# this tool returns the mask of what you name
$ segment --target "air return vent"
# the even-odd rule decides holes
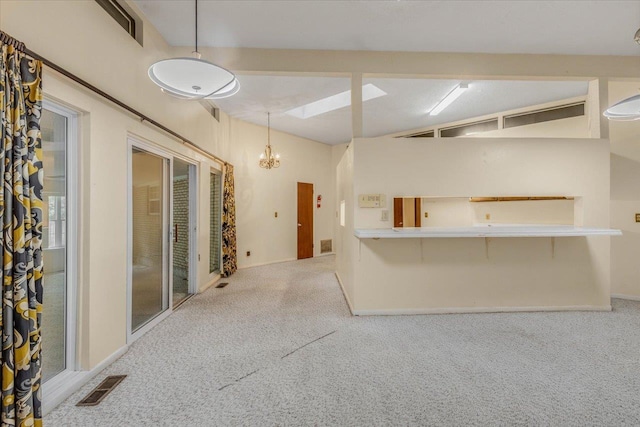
[[[99,404],[110,392],[126,378],[126,375],[118,375],[116,376],[109,376],[104,380],[82,400],[78,402],[76,406],[95,406]]]
[[[332,240],[330,239],[326,240],[321,240],[321,252],[322,254],[327,253],[331,253],[332,251]]]
[[[519,114],[504,116],[503,128],[509,128],[533,124],[585,115],[585,105],[584,101],[579,103],[571,104]]]
[[[478,133],[490,131],[498,129],[498,118],[492,118],[494,119],[485,120],[477,122],[469,123],[442,129],[439,130],[440,137],[457,137],[470,135]]]

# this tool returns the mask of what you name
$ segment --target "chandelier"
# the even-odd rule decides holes
[[[240,85],[235,75],[224,68],[210,62],[201,59],[201,55],[198,51],[198,1],[195,0],[195,49],[193,58],[185,57],[174,58],[162,60],[152,64],[148,71],[149,78],[160,87],[163,92],[181,99],[216,99],[225,98],[233,95],[239,91]]]
[[[272,149],[270,142],[270,114],[268,111],[268,123],[267,144],[264,152],[260,156],[259,163],[259,167],[267,169],[278,168],[280,165],[280,154],[273,154]]]

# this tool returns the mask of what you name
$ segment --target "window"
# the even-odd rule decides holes
[[[498,129],[498,118],[483,121],[471,123],[464,124],[440,130],[440,137],[457,137],[470,135],[478,133],[490,131]]]
[[[48,249],[60,248],[64,248],[66,240],[65,232],[66,230],[66,196],[48,196],[49,225],[48,236]]]
[[[406,135],[400,136],[403,138],[432,138],[436,135],[435,134],[434,130],[430,130],[426,131],[413,134]]]
[[[142,22],[141,20],[126,3],[121,3],[117,0],[95,0],[125,31],[141,45],[143,45],[142,34]]]
[[[580,103],[560,106],[548,109],[507,116],[504,117],[503,127],[508,128],[533,124],[562,119],[581,116],[585,116],[585,102]]]

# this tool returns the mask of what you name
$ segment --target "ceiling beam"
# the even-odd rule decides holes
[[[338,51],[240,48],[200,48],[204,58],[230,69],[239,74],[299,74],[325,76],[348,75],[355,72],[366,76],[475,79],[504,80],[547,80],[551,79],[586,80],[603,77],[613,80],[640,80],[640,56],[605,56],[514,54],[439,53],[423,52]],[[189,56],[191,51],[187,48],[174,48],[177,54]]]

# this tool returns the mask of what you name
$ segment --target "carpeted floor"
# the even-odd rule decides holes
[[[222,289],[213,288],[190,299],[176,312],[131,346],[130,351],[44,419],[47,426],[86,426],[347,425],[351,426],[424,425],[566,425],[640,425],[640,303],[613,300],[614,312],[523,313],[376,317],[350,317],[333,272],[334,257],[321,258],[242,270],[229,279],[230,285]],[[107,375],[129,374],[123,383],[97,407],[74,407],[75,403]]]

